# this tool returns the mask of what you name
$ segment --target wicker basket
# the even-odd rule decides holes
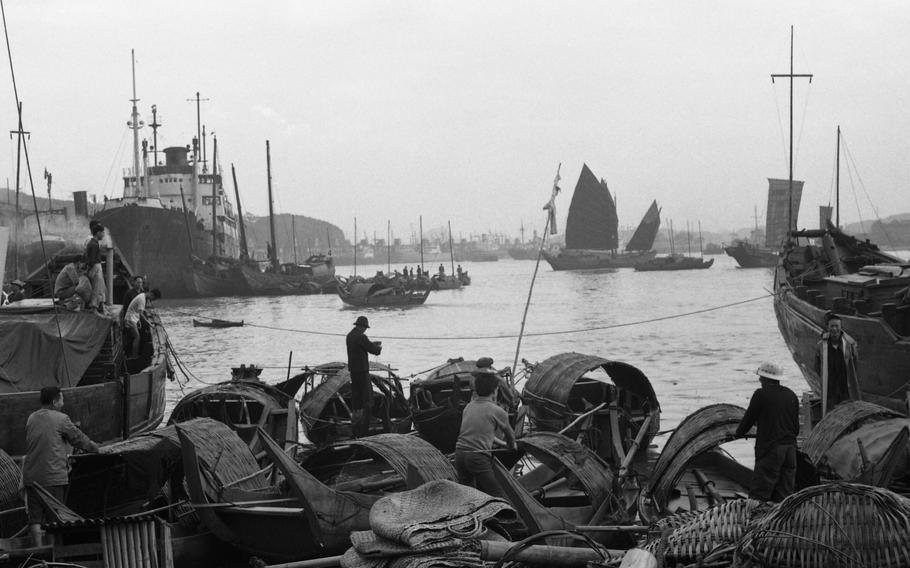
[[[737,546],[735,562],[744,566],[795,568],[869,567],[892,568],[910,566],[910,501],[890,491],[863,485],[839,482],[808,488],[790,496],[757,521]]]
[[[661,520],[649,532],[653,535],[654,529],[661,530],[662,534],[657,538],[652,537],[644,547],[671,566],[695,560],[716,550],[727,549],[729,561],[733,558],[734,545],[740,540],[757,517],[769,510],[771,506],[760,501],[748,499],[737,499],[699,513],[688,512]]]

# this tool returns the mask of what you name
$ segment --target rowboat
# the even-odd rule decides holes
[[[338,283],[337,292],[341,300],[346,304],[361,307],[409,307],[424,304],[430,293],[430,287],[422,291],[413,290],[400,286],[392,286],[381,283],[370,283],[364,282],[352,283],[340,276],[336,276]]]
[[[224,328],[233,327],[241,327],[245,324],[243,320],[238,322],[234,321],[212,318],[211,320],[200,320],[196,318],[193,318],[193,326],[196,327]]]

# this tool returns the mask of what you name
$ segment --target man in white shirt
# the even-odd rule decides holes
[[[139,322],[147,307],[147,301],[156,300],[162,296],[160,292],[157,288],[147,292],[143,292],[136,295],[127,308],[124,318],[124,324],[129,341],[129,345],[128,358],[136,358],[139,354],[139,345],[140,341]]]

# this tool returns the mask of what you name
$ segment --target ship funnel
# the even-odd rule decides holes
[[[188,165],[187,154],[189,150],[185,147],[170,147],[164,149],[166,160],[166,166],[184,166]]]

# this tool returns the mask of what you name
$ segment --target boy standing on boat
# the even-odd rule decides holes
[[[365,333],[369,326],[368,318],[360,315],[355,322],[354,327],[346,336],[346,344],[348,360],[348,368],[351,378],[351,401],[353,433],[355,437],[363,437],[369,433],[369,426],[371,418],[373,390],[369,373],[369,365],[368,354],[380,355],[382,347],[382,341],[370,341]]]
[[[27,450],[22,469],[21,488],[25,490],[25,495],[29,527],[29,531],[35,546],[41,546],[41,525],[45,520],[45,513],[41,500],[37,497],[35,485],[39,485],[59,501],[64,502],[68,482],[69,466],[68,460],[72,445],[86,452],[95,453],[100,451],[99,446],[74,425],[68,416],[60,411],[64,403],[62,390],[57,386],[43,387],[40,392],[40,400],[42,407],[31,414],[27,420],[26,431],[26,444]]]
[[[455,464],[460,484],[472,486],[490,495],[506,498],[493,473],[493,446],[497,438],[497,433],[501,434],[510,449],[516,449],[515,435],[508,421],[508,413],[497,404],[496,400],[500,377],[489,367],[479,367],[473,371],[475,398],[463,409],[460,431],[455,448]]]
[[[135,358],[139,356],[140,333],[139,328],[141,318],[145,313],[147,305],[147,301],[160,299],[162,293],[157,289],[153,289],[147,293],[143,292],[138,293],[128,306],[124,318],[124,324],[129,340],[129,349],[128,354],[130,358]]]
[[[756,424],[755,463],[750,494],[751,498],[778,502],[794,492],[797,464],[797,437],[799,430],[799,402],[794,392],[779,383],[784,377],[781,367],[773,363],[763,362],[757,370],[761,387],[754,392],[747,409],[735,433],[737,438],[743,438]]]

